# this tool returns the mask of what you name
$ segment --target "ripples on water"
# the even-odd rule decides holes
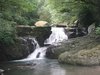
[[[0,68],[2,68],[7,71],[4,72],[4,75],[100,75],[100,68],[99,66],[87,67],[78,66],[64,65],[58,63],[57,60],[41,59],[43,60],[38,60],[23,62],[13,62],[5,63],[1,64],[1,67]],[[36,65],[33,64],[36,63]]]

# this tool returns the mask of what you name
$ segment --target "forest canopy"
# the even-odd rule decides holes
[[[15,29],[15,25],[31,25],[31,23],[34,23],[38,16],[37,15],[35,11],[36,9],[36,5],[35,0],[0,0],[0,44],[6,44],[8,45],[14,42],[15,37],[16,33]]]

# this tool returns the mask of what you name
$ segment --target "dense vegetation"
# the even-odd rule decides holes
[[[94,1],[96,0],[40,0],[39,4],[38,2],[40,9],[39,7],[38,14],[40,15],[40,19],[48,21],[54,24],[58,24],[73,25],[77,20],[80,24],[78,25],[81,25],[85,27],[87,27],[93,23],[95,23],[96,26],[99,26],[100,20],[100,12],[99,14],[100,10],[100,5],[99,7],[100,1],[98,0]],[[99,33],[100,28],[97,28],[97,33]]]
[[[49,22],[54,24],[58,24],[63,23],[67,25],[71,25],[77,20],[79,21],[80,25],[87,26],[88,26],[93,23],[95,23],[97,27],[96,30],[97,34],[100,34],[100,24],[99,26],[100,20],[100,1],[98,0],[0,0],[0,43],[12,43],[14,38],[15,38],[15,31],[14,26],[17,25],[32,25],[38,20],[45,20]]]
[[[36,7],[35,0],[0,0],[0,44],[5,44],[10,45],[8,44],[14,43],[14,40],[16,36],[15,37],[16,32],[15,29],[15,25],[32,25],[34,23],[38,16],[37,17],[36,11],[35,13]]]

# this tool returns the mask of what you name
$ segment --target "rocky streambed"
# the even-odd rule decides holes
[[[80,65],[88,65],[86,66],[95,65],[99,65],[100,63],[100,36],[95,34],[96,33],[92,33],[90,34],[82,37],[78,37],[76,38],[70,39],[67,41],[63,43],[61,43],[63,44],[57,47],[51,47],[51,48],[47,50],[47,54],[50,54],[46,56],[49,58],[54,59],[56,59],[54,58],[59,59],[57,60],[61,63],[67,64]]]

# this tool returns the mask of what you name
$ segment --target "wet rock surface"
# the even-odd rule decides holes
[[[29,27],[25,26],[21,26],[20,28],[20,26],[16,28],[17,34],[18,36],[23,37],[27,36],[31,36],[35,37],[38,42],[40,46],[44,46],[44,42],[48,37],[49,39],[49,37],[52,32],[51,31],[51,27],[37,27],[27,26]]]
[[[46,53],[48,55],[46,55],[47,57],[52,59],[55,58],[57,59],[57,57],[60,63],[72,64],[87,65],[95,65],[100,63],[100,62],[98,62],[100,58],[98,55],[100,55],[100,54],[98,54],[100,51],[99,52],[100,48],[100,36],[95,34],[91,34],[81,37],[79,37],[71,39],[70,39],[67,41],[61,44],[60,46],[56,47],[52,47],[48,49]],[[84,56],[83,57],[79,54],[81,53],[82,54],[83,52]],[[96,53],[98,57],[94,57],[94,56]],[[88,57],[88,55],[91,55],[91,56],[92,57]],[[86,56],[85,54],[86,52]],[[92,55],[90,54],[94,54]],[[81,58],[79,57],[81,56]]]
[[[0,61],[5,61],[12,60],[21,59],[26,57],[36,49],[36,45],[39,43],[40,46],[44,46],[44,41],[50,36],[51,32],[50,29],[51,31],[51,27],[40,27],[26,26],[21,25],[21,26],[16,27],[16,34],[17,36],[15,41],[14,44],[10,45],[11,46],[6,46],[1,44],[0,47],[0,54],[1,58],[0,56]],[[34,42],[34,38],[37,42],[38,41],[37,44],[35,41]]]
[[[2,45],[1,49],[2,49],[0,53],[1,54],[3,55],[0,57],[0,61],[5,61],[10,60],[21,59],[26,57],[36,49],[37,42],[36,44],[32,37],[20,37],[16,39],[15,43],[8,47],[8,46],[3,47]]]
[[[87,50],[86,49],[82,50],[79,51],[74,53],[72,52],[67,52],[67,51],[63,53],[59,56],[59,59],[58,59],[60,63],[70,64],[77,65],[91,66],[96,65],[100,65],[100,45],[97,46],[91,49]]]
[[[77,39],[73,42],[74,44],[70,46],[72,47],[68,46],[70,47],[69,51],[68,51],[67,47],[65,52],[60,54],[60,57],[59,55],[58,59],[60,63],[73,64],[78,65],[76,64],[81,65],[88,65],[86,66],[94,65],[99,65],[100,63],[100,36],[96,35],[92,36],[94,35],[89,35],[79,38],[75,38]]]

